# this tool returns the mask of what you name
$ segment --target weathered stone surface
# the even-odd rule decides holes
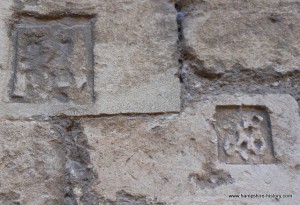
[[[54,131],[53,131],[48,123],[26,122],[17,122],[1,120],[0,125],[0,168],[1,172],[0,177],[0,204],[7,205],[58,205],[63,204],[63,197],[64,165],[63,161],[64,151],[62,148],[62,142],[60,136]]]
[[[16,26],[13,36],[14,45],[13,74],[11,81],[11,101],[16,102],[41,103],[56,101],[65,103],[72,102],[79,104],[93,102],[93,88],[94,84],[93,71],[93,55],[92,51],[93,47],[92,38],[92,23],[89,19],[79,18],[64,18],[58,21],[37,20],[32,18],[23,18]]]
[[[27,117],[39,115],[88,115],[124,113],[178,112],[180,108],[180,85],[176,73],[178,69],[177,54],[177,34],[176,11],[172,3],[163,0],[155,1],[103,1],[99,2],[87,1],[83,4],[76,1],[16,1],[0,9],[5,10],[2,20],[7,22],[5,29],[10,36],[0,39],[5,48],[0,57],[3,63],[1,72],[3,89],[2,100],[0,116]]]
[[[84,134],[79,122],[74,120],[62,119],[57,119],[51,122],[51,127],[54,131],[60,135],[63,146],[64,156],[63,155],[64,165],[64,175],[63,179],[65,179],[59,183],[63,186],[63,197],[64,195],[63,204],[66,205],[99,205],[99,197],[91,189],[94,182],[97,177],[93,171],[93,166],[90,161],[90,158],[88,150],[87,139],[86,135]]]
[[[185,41],[192,54],[196,56],[203,64],[205,68],[214,70],[218,73],[222,73],[226,70],[236,69],[240,67],[247,69],[269,69],[273,68],[280,72],[285,72],[293,70],[299,70],[300,64],[299,56],[300,46],[300,36],[299,25],[300,19],[299,12],[300,6],[298,1],[282,0],[283,1],[261,0],[254,0],[250,1],[238,0],[234,1],[228,0],[204,0],[186,1],[179,1],[186,15],[183,22]]]
[[[275,204],[297,204],[300,200],[300,152],[299,105],[300,101],[299,36],[299,3],[293,0],[232,1],[206,0],[59,0],[13,0],[0,2],[0,205],[61,205],[138,205]],[[181,97],[178,76],[181,83]]]
[[[272,204],[276,202],[276,198],[254,199],[231,199],[227,196],[231,194],[292,194],[293,198],[278,200],[283,204],[290,204],[297,203],[299,186],[300,143],[299,138],[300,131],[299,126],[300,121],[297,102],[289,95],[256,95],[251,96],[241,95],[223,95],[207,98],[186,109],[181,115],[173,115],[157,117],[120,117],[101,119],[82,120],[82,126],[90,144],[91,162],[95,165],[94,170],[99,176],[98,182],[94,186],[94,190],[102,197],[104,202],[117,202],[122,191],[138,198],[143,197],[145,201],[140,204],[152,204],[151,200],[167,204],[225,204]],[[275,162],[268,152],[262,153],[262,158],[251,158],[254,160],[247,160],[243,158],[235,158],[234,164],[228,164],[220,159],[218,151],[218,138],[217,134],[218,120],[223,120],[219,108],[230,107],[241,108],[239,115],[244,113],[248,116],[253,114],[263,116],[269,115],[273,141]],[[272,164],[253,165],[262,162],[267,162]],[[263,131],[267,125],[261,125],[260,130]],[[237,110],[233,109],[225,112],[233,112]],[[235,112],[232,118],[237,118]],[[239,122],[233,119],[233,123]]]
[[[264,107],[231,106],[220,106],[216,108],[216,129],[218,137],[218,152],[219,160],[223,162],[236,164],[245,163],[270,163],[274,162],[274,155],[271,125],[269,115]]]

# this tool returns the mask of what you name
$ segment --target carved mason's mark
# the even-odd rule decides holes
[[[92,25],[90,19],[80,18],[64,18],[57,20],[40,20],[29,18],[24,18],[16,27],[13,35],[14,41],[13,74],[11,81],[10,96],[11,101],[16,102],[42,103],[49,102],[74,103],[81,104],[93,101],[93,62]]]
[[[273,147],[270,121],[268,113],[264,107],[254,106],[217,106],[216,111],[216,127],[218,135],[218,144],[219,160],[223,162],[236,164],[261,163],[273,163],[275,159],[273,153]]]

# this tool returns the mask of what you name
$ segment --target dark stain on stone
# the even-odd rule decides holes
[[[206,163],[204,164],[203,165],[203,169],[204,173],[190,173],[188,177],[189,181],[193,181],[197,183],[202,189],[206,188],[210,188],[212,189],[217,187],[218,186],[226,184],[231,184],[235,181],[234,180],[231,175],[227,172],[221,169],[216,169],[215,165],[211,163]]]
[[[269,20],[273,23],[277,23],[282,21],[283,19],[283,17],[278,14],[273,13],[269,16]]]
[[[71,120],[65,119],[57,120],[52,121],[53,129],[57,131],[63,139],[64,143],[65,153],[65,168],[64,193],[65,191],[64,204],[67,205],[76,205],[80,204],[89,205],[99,205],[99,200],[97,194],[91,190],[93,183],[96,181],[97,177],[96,173],[93,172],[91,161],[88,149],[89,149],[87,137],[83,132],[83,129],[78,121]]]

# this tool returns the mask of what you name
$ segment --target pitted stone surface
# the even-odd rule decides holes
[[[80,104],[93,101],[93,81],[92,26],[89,20],[78,18],[65,18],[58,21],[39,20],[27,18],[29,19],[24,19],[16,26],[16,30],[13,35],[14,37],[14,48],[13,73],[11,85],[11,101],[16,102],[41,103],[56,101],[64,103],[74,102]]]
[[[194,55],[201,61],[206,69],[210,69],[220,73],[228,70],[240,68],[249,69],[264,69],[262,70],[274,69],[283,73],[293,70],[299,70],[300,62],[299,58],[300,48],[300,36],[299,25],[300,19],[299,12],[300,6],[298,1],[283,0],[279,1],[265,0],[253,0],[249,1],[239,0],[234,1],[228,0],[210,0],[180,1],[186,9],[186,17],[184,20],[184,34],[187,45],[194,51]]]
[[[271,124],[269,115],[265,108],[261,107],[233,106],[218,106],[216,109],[216,129],[218,136],[218,148],[219,160],[223,162],[236,164],[261,163],[270,163],[274,162],[272,137]]]
[[[0,191],[0,204],[7,205],[166,205],[210,205],[245,204],[250,205],[297,204],[300,200],[300,128],[299,105],[300,101],[299,82],[299,3],[295,0],[139,0],[11,0],[0,2]],[[254,196],[258,194],[273,196],[262,198],[244,198],[240,194]],[[281,199],[279,195],[293,196]],[[181,97],[178,76],[181,83]],[[229,195],[239,195],[233,199]]]
[[[62,205],[64,197],[63,192],[64,170],[64,153],[62,140],[58,134],[52,130],[50,125],[48,123],[28,122],[16,122],[5,120],[0,120],[0,168],[1,172],[0,177],[0,205]]]
[[[10,6],[11,11],[4,13],[2,19],[8,22],[7,29],[10,36],[0,39],[1,43],[5,49],[0,53],[3,64],[0,73],[2,86],[0,116],[29,117],[35,116],[76,115],[93,115],[127,113],[147,113],[178,112],[180,108],[180,82],[176,75],[178,67],[176,11],[173,4],[164,0],[154,1],[126,1],[122,0],[112,1],[90,1],[80,2],[63,0],[59,2],[53,0],[47,1],[41,0],[39,1],[14,1]],[[10,30],[15,31],[15,35],[11,35]]]
[[[231,199],[227,196],[234,194],[292,194],[294,198],[280,199],[283,204],[296,204],[300,198],[298,194],[300,177],[298,168],[300,163],[300,142],[299,138],[300,132],[299,126],[300,120],[297,103],[290,95],[224,95],[208,97],[200,102],[196,102],[179,115],[151,117],[117,117],[111,118],[82,120],[82,125],[90,146],[91,162],[95,165],[94,169],[99,177],[93,187],[96,192],[109,202],[118,200],[118,193],[122,190],[135,196],[148,196],[145,200],[150,201],[153,197],[159,202],[177,205],[222,204],[253,204],[253,200],[258,204],[272,204],[276,202],[276,198],[255,199]],[[232,162],[239,164],[227,163],[219,159],[217,126],[219,122],[223,127],[225,118],[230,121],[228,125],[231,129],[242,121],[242,115],[246,117],[243,121],[245,127],[258,126],[253,123],[262,123],[252,136],[259,139],[267,144],[266,121],[267,110],[272,124],[272,129],[274,149],[274,155],[278,163],[253,165],[257,163],[268,163],[273,162],[272,156],[268,155],[269,148],[265,148],[266,153],[262,157],[250,155],[246,164],[239,155],[233,155]],[[221,111],[219,109],[234,107],[235,108]],[[263,136],[254,136],[260,131]],[[250,165],[249,161],[255,163]],[[254,150],[259,154],[259,150]]]

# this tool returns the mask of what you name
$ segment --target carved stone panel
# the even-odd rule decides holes
[[[80,18],[65,18],[58,20],[41,20],[25,18],[17,25],[13,36],[14,40],[13,73],[10,85],[10,99],[14,102],[41,103],[50,102],[71,103],[81,104],[93,101],[93,58],[92,25],[90,19]]]
[[[275,159],[274,157],[273,150],[272,136],[270,119],[267,111],[264,107],[254,106],[217,106],[216,111],[216,126],[218,137],[218,155],[220,161],[233,164],[246,164],[273,163]]]

